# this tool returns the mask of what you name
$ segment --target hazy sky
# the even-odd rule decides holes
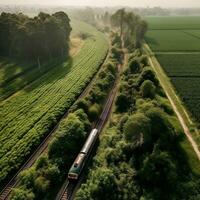
[[[152,7],[156,6],[167,7],[200,7],[200,0],[0,0],[0,4],[32,4],[51,5],[64,5],[83,6],[87,5],[94,6],[115,6],[120,5],[124,6],[141,7],[148,7],[146,6]]]

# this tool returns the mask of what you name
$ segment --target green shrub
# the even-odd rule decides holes
[[[91,121],[93,121],[97,120],[100,114],[101,109],[99,105],[96,103],[92,105],[89,109],[88,114]]]
[[[150,132],[150,127],[151,129],[150,123],[150,119],[143,114],[141,113],[137,113],[132,115],[131,115],[127,121],[124,125],[124,129],[123,130],[125,138],[128,142],[132,143],[139,142],[139,143],[144,141],[141,140],[148,141]]]
[[[133,73],[136,74],[134,73],[139,73],[140,71],[141,66],[140,65],[140,61],[139,63],[138,59],[135,58],[129,61],[129,65],[128,65],[132,74]]]
[[[140,90],[142,94],[143,98],[154,98],[156,89],[156,87],[155,87],[153,82],[149,80],[145,80],[140,87]]]
[[[127,95],[121,93],[117,96],[116,103],[115,101],[117,111],[121,112],[125,112],[127,111],[131,104],[130,99]]]
[[[35,200],[35,196],[33,192],[30,190],[22,188],[17,188],[15,189],[14,189],[11,195],[11,198],[9,199],[14,200]]]

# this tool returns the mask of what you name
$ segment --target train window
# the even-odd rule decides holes
[[[78,163],[76,163],[75,162],[74,167],[77,167],[78,165]]]

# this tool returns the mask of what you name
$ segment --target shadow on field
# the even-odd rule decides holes
[[[0,64],[0,70],[3,75],[0,81],[0,101],[5,99],[7,98],[19,90],[23,89],[24,91],[29,92],[42,84],[47,84],[55,80],[56,79],[61,78],[69,72],[73,64],[73,59],[70,57],[65,57],[63,58],[55,59],[44,63],[43,62],[39,68],[37,64],[20,62],[16,60],[4,58],[1,58],[2,62]]]
[[[68,57],[66,58],[62,58],[50,64],[52,65],[47,64],[43,65],[43,70],[41,66],[40,70],[37,70],[40,74],[41,75],[31,82],[31,84],[23,89],[24,91],[29,92],[43,85],[49,84],[58,80],[61,79],[66,76],[66,74],[70,72],[73,65],[73,59],[72,57]]]

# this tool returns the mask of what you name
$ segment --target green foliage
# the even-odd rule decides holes
[[[149,80],[145,80],[140,87],[141,92],[143,97],[146,98],[154,98],[155,94],[155,91],[156,89],[153,82]]]
[[[69,37],[71,30],[70,23],[69,25],[70,20],[67,15],[63,12],[58,12],[52,15],[44,13],[40,13],[37,17],[32,18],[32,19],[27,16],[20,14],[16,14],[2,13],[0,16],[0,42],[0,55],[7,56],[19,57],[23,59],[31,60],[35,60],[35,62],[39,62],[41,60],[45,60],[53,58],[51,57],[67,56],[69,47],[68,46]],[[10,28],[12,25],[12,29]],[[7,43],[7,45],[4,44]]]
[[[129,142],[138,142],[142,143],[143,141],[143,140],[147,141],[150,133],[150,122],[149,118],[144,115],[145,114],[139,113],[133,114],[135,115],[130,116],[126,123],[125,122],[123,131],[125,135],[125,139]]]
[[[94,121],[99,117],[101,109],[99,105],[95,103],[95,104],[92,105],[89,109],[88,114],[91,121]]]
[[[117,199],[116,196],[117,196],[116,191],[117,190],[115,178],[111,170],[102,168],[100,168],[93,173],[92,173],[90,183],[89,182],[90,188],[89,192],[88,190],[87,192],[87,187],[88,185],[83,185],[83,190],[79,190],[79,191],[77,194],[76,200],[83,200],[94,199],[98,200],[107,199],[115,200]],[[84,189],[85,187],[85,191]]]
[[[145,67],[142,71],[143,72],[139,75],[138,80],[139,87],[145,80],[149,80],[153,82],[156,87],[159,85],[158,79],[157,78],[153,70],[149,67]]]
[[[123,55],[122,54],[122,50],[114,46],[111,48],[111,58],[115,59],[119,62],[121,62],[122,57]]]
[[[48,154],[50,159],[55,160],[55,162],[59,165],[57,166],[65,167],[66,163],[69,165],[68,161],[72,160],[74,156],[73,156],[72,152],[78,152],[77,150],[77,146],[81,145],[83,141],[85,133],[84,130],[84,124],[80,120],[75,114],[70,114],[66,120],[67,121],[63,121],[60,127],[58,135],[51,143],[49,147],[49,151]],[[63,158],[63,155],[67,155],[65,156]]]
[[[13,200],[34,200],[35,198],[35,197],[32,191],[23,189],[24,188],[16,188],[18,189],[14,189],[12,193],[11,198]]]
[[[139,61],[136,59],[132,59],[131,61],[130,59],[128,66],[130,69],[131,73],[139,73],[139,72],[141,68]]]
[[[140,16],[135,14],[132,12],[126,12],[125,9],[118,9],[111,17],[111,25],[118,28],[120,33],[120,38],[124,37],[123,38],[125,46],[130,50],[131,50],[134,48],[140,48],[146,32],[147,30],[147,24]]]
[[[36,178],[34,187],[36,191],[36,193],[40,195],[40,197],[46,193],[49,187],[50,182],[46,179],[44,177],[40,176],[41,177]]]
[[[151,188],[158,187],[158,185],[160,189],[169,190],[175,190],[176,186],[177,178],[176,166],[174,162],[171,158],[169,154],[166,152],[155,152],[144,160],[143,165],[139,173],[139,176],[144,185],[146,185]],[[162,194],[161,193],[160,198],[162,198]],[[165,199],[169,198],[167,197],[168,198],[163,198]],[[157,198],[155,199],[160,199],[158,198]]]
[[[84,23],[75,21],[75,28],[83,30],[92,34],[95,39],[89,38],[85,41],[84,45],[79,52],[73,59],[73,64],[69,60],[49,71],[39,79],[36,79],[32,84],[27,86],[24,91],[20,91],[10,98],[9,101],[5,101],[1,106],[0,122],[0,143],[2,144],[0,150],[0,183],[4,180],[12,173],[18,169],[36,146],[38,146],[47,133],[53,128],[60,118],[72,104],[77,97],[98,69],[106,54],[108,46],[105,37],[94,28]]]
[[[120,93],[117,97],[115,104],[116,104],[117,110],[117,111],[122,112],[126,112],[127,110],[128,109],[129,109],[131,103],[129,97],[127,95]]]

